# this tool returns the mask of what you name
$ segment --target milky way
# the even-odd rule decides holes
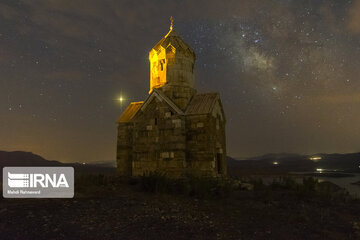
[[[176,30],[197,53],[196,72],[196,85],[199,92],[220,91],[227,118],[227,143],[229,155],[236,157],[252,156],[273,152],[315,153],[320,152],[349,152],[360,151],[360,1],[337,1],[333,0],[305,1],[300,0],[190,1],[112,1],[108,0],[24,1],[7,0],[0,2],[0,150],[19,150],[32,151],[52,160],[91,162],[116,159],[116,119],[129,101],[138,101],[146,98],[149,88],[149,73],[148,52],[169,30],[169,16],[174,15]],[[126,100],[122,105],[117,100],[121,94]]]

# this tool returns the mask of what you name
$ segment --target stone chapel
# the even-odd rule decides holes
[[[199,176],[217,176],[226,175],[227,170],[226,157],[226,150],[225,127],[226,120],[219,93],[215,92],[207,93],[197,93],[194,82],[194,74],[195,54],[193,49],[174,31],[172,20],[170,30],[149,52],[150,70],[150,89],[149,94],[145,101],[137,102],[131,102],[117,120],[118,127],[117,150],[117,169],[120,174],[126,176],[137,176],[153,172],[165,173],[169,177],[183,177],[188,175]]]

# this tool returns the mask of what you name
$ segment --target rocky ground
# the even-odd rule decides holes
[[[126,183],[115,185],[88,186],[78,187],[74,199],[0,199],[0,239],[143,239],[169,239],[173,240],[182,239],[312,239],[360,239],[360,201],[350,199],[333,199],[329,197],[314,195],[302,194],[289,190],[271,190],[267,189],[250,191],[242,190],[236,191],[229,197],[221,199],[198,199],[194,197],[165,194],[143,192],[136,186]]]

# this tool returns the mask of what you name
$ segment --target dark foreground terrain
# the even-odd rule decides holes
[[[296,186],[289,178],[265,187],[260,181],[254,181],[248,186],[253,186],[254,190],[247,190],[237,187],[231,190],[225,187],[219,188],[215,191],[201,183],[205,191],[196,189],[191,185],[188,192],[182,188],[177,193],[173,191],[169,192],[161,180],[151,179],[120,179],[114,176],[94,175],[89,175],[76,180],[76,193],[74,199],[0,199],[0,239],[141,239],[169,239],[173,240],[182,239],[232,239],[360,239],[360,202],[341,193],[333,194],[331,189],[326,186],[326,191],[319,192],[312,181],[303,186]],[[212,192],[209,196],[206,191]]]

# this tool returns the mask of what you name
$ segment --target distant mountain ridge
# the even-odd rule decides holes
[[[308,155],[286,153],[272,154],[266,154],[258,157],[254,157],[241,160],[237,160],[228,156],[228,168],[230,173],[246,173],[250,172],[265,173],[263,172],[283,173],[293,171],[316,171],[316,169],[337,169],[341,171],[357,173],[355,172],[360,172],[360,152],[356,153],[351,153],[343,154],[335,153],[329,154],[323,153]]]
[[[116,171],[114,167],[107,163],[90,164],[72,163],[63,163],[59,161],[51,160],[47,160],[40,156],[31,152],[17,151],[7,152],[9,151],[0,151],[0,167],[13,166],[73,166],[76,171],[83,172],[111,172]]]
[[[0,151],[0,166],[4,167],[5,166],[56,166],[65,165],[65,164],[58,161],[51,160],[47,160],[40,156],[32,153],[30,152],[16,151],[10,152],[4,151]]]
[[[339,153],[328,154],[322,153],[310,155],[293,154],[291,153],[267,154],[257,157],[248,158],[243,160],[237,160],[228,156],[227,159],[228,171],[230,175],[253,173],[267,173],[271,172],[276,173],[283,173],[291,171],[314,171],[318,168],[329,169],[340,169],[347,172],[360,172],[360,151],[359,153],[337,154]],[[78,163],[63,163],[59,161],[51,160],[47,160],[40,156],[31,152],[17,151],[10,152],[4,151],[0,151],[0,167],[11,166],[73,166],[77,172],[92,172],[107,173],[114,172],[116,168],[109,163],[84,164]],[[312,157],[319,157],[322,159],[313,160],[309,159]]]
[[[285,153],[287,152],[283,153],[270,153],[258,156],[246,158],[234,158],[232,159],[241,160],[255,160],[276,159],[307,159],[311,157],[318,156],[319,156],[325,159],[338,158],[340,157],[348,159],[349,158],[359,158],[360,156],[360,152],[350,153],[325,153],[307,154]]]

